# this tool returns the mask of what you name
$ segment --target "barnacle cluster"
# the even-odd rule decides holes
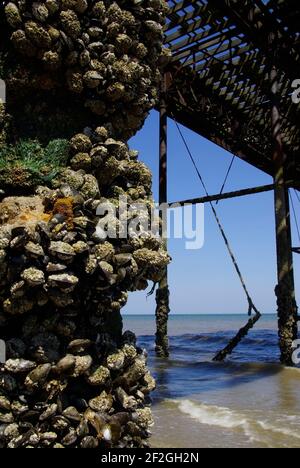
[[[102,236],[97,213],[99,205],[109,203],[117,208],[107,221],[109,225],[115,223],[120,231],[124,226],[117,217],[120,197],[131,207],[141,203],[150,211],[153,207],[150,170],[139,161],[137,152],[130,150],[127,141],[142,125],[148,112],[155,104],[162,52],[162,28],[167,7],[163,0],[120,0],[114,1],[68,0],[24,1],[4,1],[0,11],[0,74],[7,86],[7,106],[0,114],[0,333],[7,345],[7,362],[0,367],[0,447],[72,447],[146,447],[152,421],[148,395],[156,387],[147,367],[145,351],[137,347],[135,335],[122,329],[121,309],[126,303],[129,291],[145,289],[149,281],[157,282],[170,259],[154,233],[143,232],[142,224],[135,236]],[[14,193],[17,181],[18,193]]]
[[[157,98],[157,86],[159,79],[158,62],[162,54],[161,45],[166,4],[161,0],[152,0],[130,1],[120,0],[114,1],[50,0],[42,2],[15,1],[7,2],[5,7],[6,25],[3,33],[9,37],[10,54],[17,55],[17,61],[13,61],[8,58],[4,67],[4,73],[8,89],[13,88],[14,92],[19,94],[25,90],[52,92],[66,90],[70,93],[70,99],[76,99],[77,114],[85,109],[99,117],[99,122],[110,123],[114,134],[127,140],[141,127],[148,112],[154,105]]]

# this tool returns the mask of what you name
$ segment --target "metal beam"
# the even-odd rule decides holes
[[[174,207],[175,205],[180,206],[193,205],[206,203],[230,199],[252,195],[271,191],[275,189],[275,184],[266,185],[237,191],[220,194],[209,196],[201,197],[193,199],[188,199],[180,202],[168,203],[168,208]]]
[[[220,11],[220,14],[226,14],[230,18],[241,28],[241,32],[245,33],[252,43],[261,49],[268,58],[271,65],[276,65],[280,64],[281,69],[285,70],[291,79],[297,79],[297,62],[299,58],[294,49],[294,44],[292,40],[281,27],[280,23],[272,17],[272,14],[268,11],[266,16],[266,9],[264,9],[264,14],[262,14],[262,10],[255,7],[247,8],[244,2],[233,0],[226,0],[222,2],[218,0],[210,0],[214,8]],[[269,41],[274,32],[280,31],[282,42],[284,41],[286,46],[279,49],[279,55],[276,60],[269,52]],[[274,49],[277,46],[273,44]],[[258,20],[259,13],[259,22]]]
[[[173,54],[173,60],[169,65],[169,69],[174,79],[174,86],[169,90],[167,98],[167,110],[170,117],[174,116],[177,121],[236,155],[251,164],[273,176],[274,168],[272,161],[272,144],[270,118],[270,97],[269,74],[272,64],[277,63],[279,89],[282,118],[281,129],[284,151],[292,157],[299,152],[300,145],[299,120],[299,109],[291,100],[292,85],[291,80],[298,69],[299,55],[297,36],[293,29],[284,31],[290,20],[281,23],[281,11],[270,5],[263,6],[262,2],[255,0],[244,2],[240,0],[172,1],[168,26],[172,25],[172,30],[166,29],[166,45],[170,47]],[[288,178],[297,179],[296,174],[299,164],[296,160],[295,171],[289,169]],[[276,59],[271,54],[269,41],[273,43],[271,49],[277,53]],[[287,43],[293,38],[294,43],[287,51]],[[275,40],[277,32],[280,41]],[[295,12],[300,11],[296,4]]]

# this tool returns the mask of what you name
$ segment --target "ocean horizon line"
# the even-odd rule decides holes
[[[246,313],[174,313],[169,315],[169,318],[176,317],[182,317],[191,316],[196,317],[203,316],[207,317],[208,316],[213,317],[213,316],[217,317],[224,316],[236,316],[234,317],[241,316],[246,317],[249,315]],[[155,319],[155,313],[125,313],[124,312],[123,317],[154,317]],[[277,316],[277,314],[272,312],[270,312],[262,314],[262,317],[267,316]]]

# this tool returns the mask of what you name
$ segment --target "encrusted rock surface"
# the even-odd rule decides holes
[[[135,335],[122,330],[121,308],[126,304],[129,291],[145,289],[149,281],[158,281],[169,259],[156,236],[140,231],[140,235],[104,239],[98,225],[97,207],[107,201],[118,207],[119,197],[127,197],[127,206],[143,203],[148,211],[152,209],[151,175],[147,167],[137,160],[137,153],[129,149],[127,141],[141,126],[156,100],[160,61],[164,61],[162,47],[162,28],[167,7],[163,0],[118,1],[48,0],[42,2],[6,1],[0,6],[0,75],[6,80],[8,100],[6,112],[1,106],[0,119],[0,180],[8,180],[0,199],[0,334],[7,344],[7,362],[0,367],[0,446],[12,448],[25,447],[81,448],[146,446],[152,419],[148,396],[156,385],[147,368],[146,352],[136,346]],[[118,232],[125,228],[119,221]],[[109,224],[116,220],[112,213]],[[17,184],[18,194],[13,193]]]
[[[4,62],[4,70],[7,86],[18,92],[25,89],[29,92],[59,92],[65,88],[75,103],[77,114],[87,111],[83,118],[90,122],[93,115],[109,125],[111,134],[126,140],[141,127],[148,112],[154,105],[157,98],[157,86],[159,79],[158,61],[163,60],[161,42],[167,4],[162,0],[149,0],[133,1],[129,0],[72,2],[57,0],[42,2],[13,1],[6,2],[4,30],[2,33],[9,42],[7,46],[11,54],[17,54],[19,60],[14,64],[9,60]],[[31,102],[26,102],[26,107],[39,113],[40,94],[35,102],[31,94]],[[77,148],[78,152],[85,151],[85,145],[79,144]],[[12,98],[18,100],[20,96],[15,92]],[[59,123],[63,123],[63,119],[53,115],[59,119]]]

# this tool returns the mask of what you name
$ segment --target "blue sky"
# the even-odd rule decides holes
[[[169,241],[169,252],[173,259],[169,269],[169,279],[171,294],[171,308],[173,314],[220,313],[245,313],[247,309],[246,299],[208,204],[205,208],[205,245],[200,251],[186,250],[184,240],[173,239]],[[276,283],[276,255],[273,192],[219,202],[217,209],[255,303],[263,313],[274,313],[276,309],[274,290]],[[201,185],[174,124],[170,119],[168,133],[168,164],[169,202],[173,202],[204,195]],[[231,159],[232,155],[191,131],[182,128],[208,188],[209,193],[214,194],[219,192]],[[140,159],[149,166],[153,174],[153,192],[155,200],[158,200],[158,112],[152,111],[143,128],[130,142],[130,146],[140,151]],[[228,191],[272,183],[272,178],[237,158],[236,159],[226,189]],[[155,296],[147,299],[145,292],[130,293],[129,301],[124,311],[127,314],[152,314],[155,310]],[[296,285],[299,284],[300,266],[300,255],[294,255],[295,265]],[[293,226],[294,246],[300,245],[294,224]],[[294,196],[295,209],[300,215],[300,205]],[[300,302],[300,290],[298,287],[297,295],[298,305]]]

